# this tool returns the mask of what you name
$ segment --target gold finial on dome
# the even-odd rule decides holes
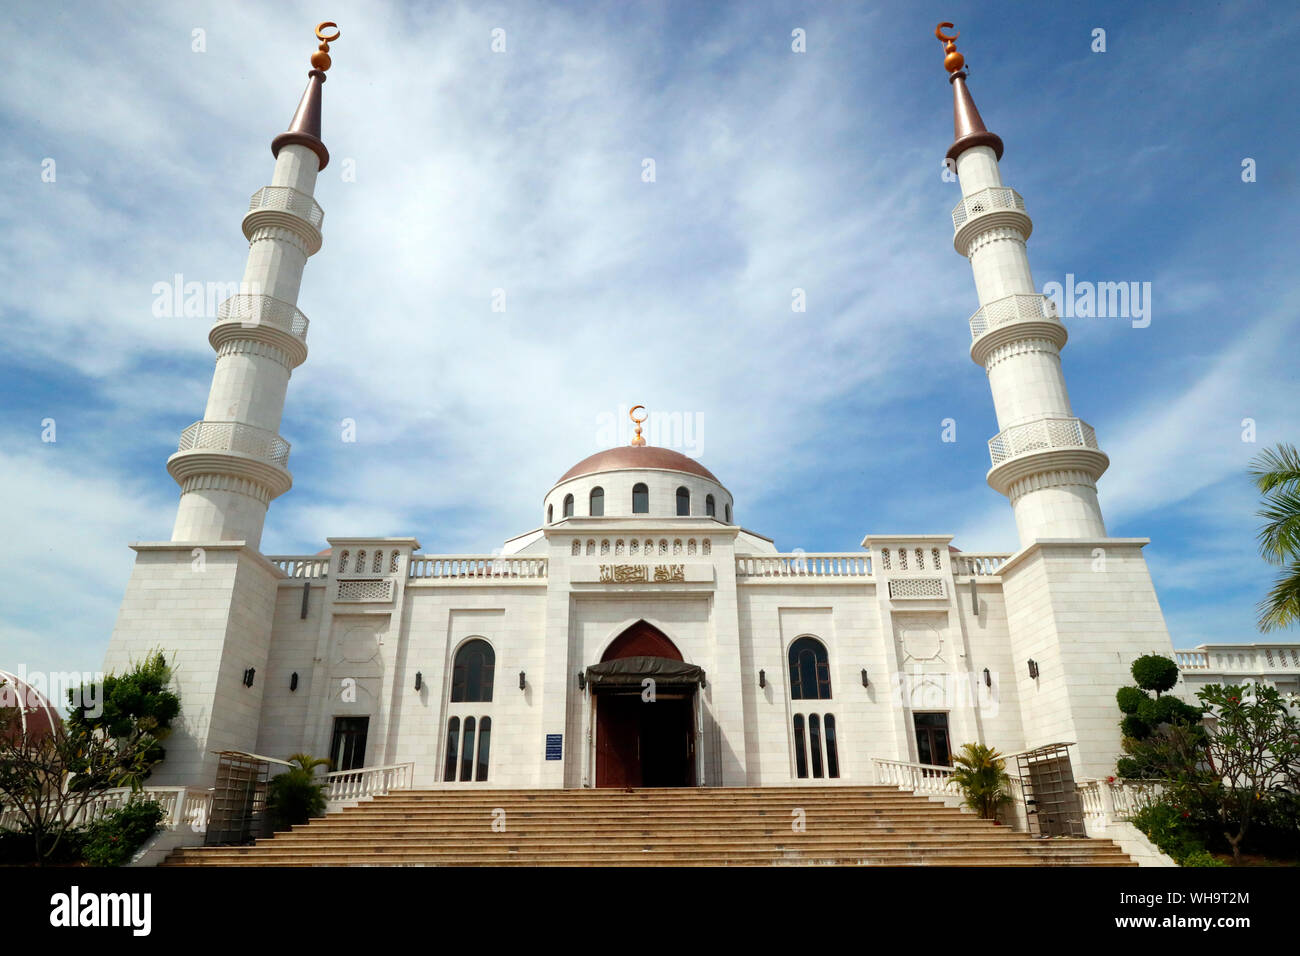
[[[936,26],[935,36],[944,46],[945,55],[944,64],[945,69],[951,74],[960,71],[964,65],[964,56],[957,52],[955,42],[960,35],[959,31],[955,32],[950,36],[944,34],[944,28],[953,28],[954,24],[950,22],[941,22]]]
[[[331,59],[328,53],[330,43],[338,40],[341,35],[336,23],[329,21],[319,23],[315,30],[316,37],[322,41],[317,52],[313,53],[310,59],[311,64],[314,69],[324,72],[330,68]],[[333,29],[332,35],[327,35],[324,31],[329,28]]]
[[[642,434],[642,424],[649,418],[644,405],[635,405],[629,411],[629,418],[635,423],[635,434],[630,443],[633,446],[642,446],[646,445],[646,441]],[[640,418],[635,417],[638,410],[642,413]]]

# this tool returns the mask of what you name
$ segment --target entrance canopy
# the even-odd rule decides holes
[[[703,684],[705,680],[705,671],[698,666],[662,657],[641,656],[619,658],[586,667],[586,678],[593,690],[639,688],[645,678],[653,679],[657,685],[677,686]]]

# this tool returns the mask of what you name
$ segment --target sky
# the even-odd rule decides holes
[[[961,193],[941,167],[952,136],[951,97],[933,27],[954,20],[981,115],[1005,143],[1001,177],[1023,195],[1035,228],[1028,245],[1035,282],[1136,282],[1150,293],[1148,318],[1071,317],[1063,365],[1075,413],[1093,426],[1112,463],[1098,490],[1109,534],[1152,539],[1145,552],[1175,647],[1298,637],[1255,630],[1256,607],[1275,573],[1257,553],[1258,498],[1246,470],[1261,449],[1300,437],[1296,379],[1298,132],[1293,61],[1300,38],[1300,8],[1291,3],[537,3],[293,3],[7,3],[0,13],[8,63],[0,94],[0,575],[0,668],[98,671],[135,556],[128,543],[169,539],[179,491],[164,467],[182,429],[202,416],[215,359],[205,334],[214,316],[157,315],[158,284],[239,282],[248,251],[239,226],[249,195],[271,180],[270,139],[286,128],[305,83],[315,24],[327,15],[341,26],[324,95],[323,137],[332,155],[317,184],[325,245],[307,264],[298,305],[311,320],[308,361],[293,372],[281,432],[292,443],[293,490],[271,504],[261,549],[268,554],[316,553],[331,536],[415,535],[426,553],[488,553],[540,523],[544,492],[576,461],[618,440],[609,425],[633,403],[692,423],[687,446],[734,493],[737,521],[789,550],[857,552],[866,533],[946,533],[966,552],[1017,548],[1012,508],[984,482],[996,422],[985,373],[970,360],[968,319],[978,304],[968,263],[952,250],[950,212]]]

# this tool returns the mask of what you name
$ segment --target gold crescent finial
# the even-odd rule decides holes
[[[646,441],[642,434],[642,424],[649,418],[644,405],[635,405],[629,411],[629,417],[635,424],[635,435],[630,444],[633,446],[644,446]],[[639,409],[642,414],[640,418],[636,418],[636,413]]]
[[[935,30],[935,36],[944,46],[945,55],[944,64],[946,70],[951,74],[960,71],[964,65],[964,56],[957,52],[955,42],[960,35],[959,31],[954,32],[950,37],[943,32],[945,28],[953,29],[954,23],[944,21],[938,24]]]
[[[327,71],[331,64],[331,59],[328,53],[330,43],[338,40],[341,35],[336,23],[329,21],[324,21],[317,25],[315,32],[315,36],[322,41],[317,52],[312,54],[310,61],[314,69],[323,72]],[[324,31],[328,28],[333,28],[333,35],[327,35]]]

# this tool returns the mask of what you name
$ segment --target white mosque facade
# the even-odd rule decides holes
[[[184,712],[152,784],[211,786],[219,751],[329,756],[338,770],[411,764],[414,786],[424,788],[831,785],[872,783],[891,763],[942,764],[965,742],[987,743],[1006,753],[1066,743],[1077,777],[1112,774],[1120,743],[1115,693],[1139,654],[1175,654],[1143,555],[1146,539],[1107,536],[1095,485],[1109,463],[1091,427],[1073,413],[1060,362],[1067,330],[1033,282],[1025,249],[1032,227],[1021,197],[1001,181],[1002,142],[985,128],[967,89],[961,57],[947,44],[955,113],[954,161],[962,196],[953,212],[954,246],[972,267],[978,302],[970,321],[972,357],[988,377],[998,421],[987,482],[1010,500],[1021,543],[1013,554],[958,552],[947,534],[863,534],[860,551],[832,554],[785,553],[744,523],[744,507],[699,460],[643,442],[605,450],[568,469],[545,496],[537,527],[481,555],[426,555],[415,538],[328,538],[329,551],[309,556],[265,556],[259,542],[269,502],[290,490],[289,445],[278,434],[291,372],[306,359],[307,320],[295,306],[306,262],[323,242],[316,176],[329,160],[319,132],[327,56],[317,58],[291,129],[275,138],[272,183],[257,191],[242,224],[250,249],[243,287],[260,293],[231,297],[208,333],[217,358],[209,402],[166,463],[182,492],[170,541],[141,544],[104,665],[117,672],[159,646],[171,655]]]

